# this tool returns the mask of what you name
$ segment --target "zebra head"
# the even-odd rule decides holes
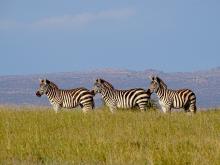
[[[93,90],[95,94],[97,93],[101,93],[103,90],[108,89],[114,89],[114,87],[108,82],[103,79],[99,78],[97,79],[96,80],[94,84]]]
[[[42,95],[47,93],[50,83],[50,81],[46,79],[42,79],[38,80],[40,81],[40,87],[39,88],[36,92],[36,96],[41,97]]]
[[[95,84],[94,82],[93,90],[95,94],[100,93],[101,93],[102,89],[103,87],[104,89],[104,86],[102,80],[103,79],[98,79],[100,78],[96,79]]]
[[[163,79],[158,78],[160,77],[155,76],[151,76],[149,77],[151,81],[150,86],[149,88],[151,93],[156,92],[160,89],[158,88],[165,88],[166,90],[167,86],[162,80]]]

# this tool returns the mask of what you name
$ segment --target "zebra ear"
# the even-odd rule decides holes
[[[50,81],[46,79],[45,80],[46,84],[50,84]]]
[[[91,78],[92,83],[93,82],[97,82],[97,79],[95,78]]]
[[[161,79],[160,78],[156,76],[155,78],[158,83],[162,82],[161,81]]]
[[[39,78],[39,82],[42,83],[44,82],[44,80]]]
[[[100,79],[100,80],[101,85],[104,81],[103,79]]]
[[[102,82],[103,84],[103,80],[100,78],[99,77],[96,81],[96,82],[101,84]]]
[[[154,81],[154,76],[149,76],[149,79],[152,81]]]

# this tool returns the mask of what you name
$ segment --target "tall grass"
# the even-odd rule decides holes
[[[62,111],[56,115],[51,109],[41,108],[20,108],[0,107],[0,164],[115,164],[205,164],[220,164],[220,110],[212,110],[204,112],[199,112],[193,116],[189,116],[183,113],[179,112],[166,115],[157,111],[139,112],[141,111],[118,111],[114,114],[102,109],[85,114],[80,111]]]

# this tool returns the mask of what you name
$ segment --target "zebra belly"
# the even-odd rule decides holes
[[[116,106],[118,107],[116,108],[133,108],[132,102],[129,101],[131,100],[120,100],[121,101],[118,101]]]
[[[161,107],[168,107],[170,105],[165,104],[163,101],[159,100],[159,103]]]
[[[76,108],[74,107],[79,106],[72,103],[64,102],[63,101],[62,107],[65,108]]]
[[[126,105],[125,105],[118,103],[117,106],[117,108],[132,108],[132,106]]]
[[[175,108],[180,109],[178,108],[183,108],[184,104],[183,106],[183,101],[181,100],[177,100],[179,101],[175,101],[174,100],[173,105],[172,107]]]
[[[61,106],[64,108],[70,108],[68,109],[72,108],[75,108],[77,106],[69,106],[65,105],[67,106]]]

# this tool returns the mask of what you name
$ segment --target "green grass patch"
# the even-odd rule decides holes
[[[205,164],[220,164],[220,110],[212,110],[199,112],[195,115],[189,116],[182,112],[175,112],[170,115],[155,111],[139,112],[141,111],[118,111],[113,115],[107,110],[100,109],[90,113],[84,114],[80,111],[61,111],[56,115],[52,109],[42,108],[32,108],[0,107],[0,164],[114,164]]]

